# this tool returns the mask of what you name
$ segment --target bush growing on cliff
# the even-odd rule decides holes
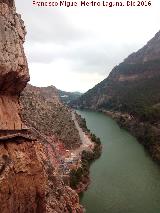
[[[90,152],[84,150],[82,151],[82,155],[81,159],[82,157],[82,162],[86,162],[84,161],[91,162],[93,159],[93,154],[94,153]]]
[[[86,159],[82,158],[82,166],[77,169],[78,170],[73,169],[71,170],[70,175],[70,184],[71,188],[76,189],[78,184],[81,182],[83,177],[88,176],[89,172],[89,161]]]
[[[100,157],[102,148],[101,143],[97,144],[99,143],[95,143],[95,145],[93,151],[94,152],[86,151],[84,150],[82,153],[82,160],[84,163],[85,165],[87,161],[88,165],[88,167],[90,163],[95,160],[99,158]]]
[[[143,139],[145,143],[145,146],[150,147],[156,140],[155,135],[152,129],[151,125],[147,124],[145,126],[145,130]]]
[[[76,118],[80,127],[85,131],[90,132],[90,131],[87,127],[85,118],[82,118],[81,115],[80,115],[76,113]]]
[[[96,135],[92,133],[91,134],[91,140],[97,144],[101,145],[99,144],[101,144],[100,138],[96,137]]]
[[[143,119],[146,121],[150,121],[152,123],[157,122],[155,121],[160,120],[160,107],[159,106],[155,107],[154,106],[152,107],[145,107],[143,112],[142,115]]]
[[[73,169],[71,170],[70,175],[70,184],[71,188],[76,189],[78,184],[82,181],[83,177],[87,177],[89,173],[89,169],[91,162],[99,156],[101,152],[97,151],[99,149],[95,148],[98,149],[93,152],[91,152],[83,150],[82,153],[81,159],[82,163],[81,162],[82,166],[83,167],[79,167],[77,170]],[[98,147],[100,146],[96,146],[94,147]]]
[[[71,170],[70,175],[70,184],[71,188],[76,189],[78,184],[82,181],[83,177],[88,176],[89,172],[89,169],[91,162],[99,157],[100,157],[101,153],[101,145],[99,137],[98,139],[94,134],[94,139],[96,140],[93,152],[92,151],[88,151],[84,150],[82,151],[81,160],[82,161],[81,163],[82,167],[79,167],[77,170],[73,169]]]
[[[81,128],[86,129],[87,129],[86,121],[85,118],[82,118],[81,124]]]
[[[83,169],[80,167],[76,170],[72,169],[70,173],[70,184],[71,188],[75,189],[79,182],[81,181],[83,173]]]

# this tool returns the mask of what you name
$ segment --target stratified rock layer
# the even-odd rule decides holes
[[[55,141],[53,140],[49,143],[41,134],[36,132],[32,129],[23,128],[23,124],[20,117],[19,96],[29,79],[27,61],[24,53],[23,44],[25,36],[25,28],[20,16],[16,12],[13,0],[0,0],[0,140],[0,212],[5,213],[31,213],[36,212],[41,213],[52,212],[56,213],[68,212],[79,213],[83,212],[82,208],[79,204],[79,196],[70,187],[65,186],[59,173],[58,172],[56,162],[56,154],[53,145]],[[28,136],[23,138],[23,134],[19,134],[22,130],[24,134]],[[34,141],[32,137],[28,137],[29,134],[34,135]],[[11,137],[7,138],[8,133]],[[3,139],[5,134],[5,142]]]
[[[20,15],[17,14],[15,9],[14,2],[10,0],[6,1],[1,0],[0,3],[0,62],[0,118],[1,120],[0,125],[0,129],[17,129],[21,127],[21,120],[19,116],[18,103],[18,97],[23,88],[25,87],[28,80],[29,80],[29,76],[27,62],[24,52],[23,45],[26,33],[23,21],[21,19]]]
[[[82,208],[79,204],[79,198],[77,194],[69,186],[65,186],[59,174],[56,170],[56,165],[52,162],[55,155],[54,149],[48,144],[43,142],[37,141],[27,141],[22,138],[8,141],[0,144],[0,212],[7,213],[14,212],[12,213],[48,212],[52,212],[57,213],[68,212],[83,213]]]
[[[20,16],[16,13],[13,0],[7,1],[0,0],[0,5],[0,58],[0,93],[4,95],[4,94],[9,95],[19,95],[19,94],[26,85],[27,81],[29,80],[29,76],[27,62],[24,52],[23,45],[26,33],[23,21],[22,21]]]

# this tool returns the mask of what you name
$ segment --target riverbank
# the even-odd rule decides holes
[[[106,212],[113,213],[126,213],[130,212],[139,213],[160,213],[160,207],[159,201],[160,197],[160,181],[159,183],[160,173],[159,166],[153,162],[148,153],[144,149],[142,145],[137,142],[136,138],[132,136],[129,132],[119,127],[116,121],[103,113],[86,110],[77,110],[86,120],[88,128],[99,137],[101,137],[101,142],[103,146],[103,151],[101,157],[92,164],[90,168],[90,173],[91,183],[87,191],[81,197],[81,203],[86,209],[88,213]]]
[[[116,120],[120,127],[121,127],[129,131],[132,135],[136,137],[139,142],[139,143],[143,144],[143,145],[150,154],[153,160],[160,164],[160,125],[158,124],[154,124],[154,125],[148,122],[144,122],[138,119],[138,118],[126,113],[110,111],[105,110],[101,110],[103,113],[111,117],[115,120]]]
[[[79,194],[87,190],[88,187],[91,181],[90,182],[89,172],[90,166],[93,161],[100,157],[102,149],[101,143],[99,138],[98,138],[93,134],[92,134],[88,128],[87,128],[85,119],[84,119],[79,115],[76,112],[72,111],[72,119],[75,123],[75,125],[79,133],[82,143],[82,145],[77,149],[72,151],[73,154],[79,158],[80,162],[78,167],[71,169],[69,174],[70,178],[70,186]]]

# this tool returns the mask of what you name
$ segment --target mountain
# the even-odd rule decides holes
[[[68,104],[73,101],[79,98],[82,94],[83,93],[77,92],[69,92],[63,91],[59,89],[58,89],[54,86],[53,85],[46,87],[39,87],[33,86],[28,84],[27,88],[30,90],[33,90],[33,92],[40,93],[41,95],[42,96],[48,100],[48,101],[50,100],[54,101],[53,100],[60,102],[63,102],[64,104]]]
[[[111,115],[119,121],[120,125],[128,129],[146,146],[147,146],[154,158],[160,162],[160,143],[159,139],[160,131],[160,30],[143,48],[127,57],[124,61],[117,66],[115,66],[108,77],[84,94],[77,100],[72,102],[70,106],[74,107],[87,108],[96,110],[100,110]]]
[[[95,109],[107,109],[117,111],[128,112],[134,115],[136,115],[146,120],[155,120],[160,118],[159,106],[160,100],[160,32],[158,32],[153,39],[152,39],[141,49],[137,52],[132,54],[121,63],[112,70],[108,78],[105,79],[80,97],[77,101],[73,102],[72,105],[76,105],[80,107]]]
[[[73,101],[79,98],[82,94],[83,93],[77,92],[68,92],[60,90],[58,90],[58,93],[61,100],[63,102],[66,104],[68,104]]]

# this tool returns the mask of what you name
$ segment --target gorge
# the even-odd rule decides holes
[[[160,200],[160,184],[159,180],[160,176],[160,171],[159,166],[154,163],[149,155],[133,136],[123,129],[120,128],[114,120],[103,113],[85,110],[78,110],[79,114],[86,119],[88,128],[101,139],[103,149],[102,156],[91,165],[91,176],[92,182],[87,191],[82,195],[81,202],[86,209],[86,213],[98,213],[96,212],[105,213],[131,213],[129,212],[138,213],[159,213],[160,209],[159,198]]]
[[[30,213],[35,212],[39,213],[54,212],[60,213],[65,212],[82,213],[84,210],[79,201],[78,193],[86,189],[89,183],[89,172],[87,167],[86,176],[82,173],[79,180],[74,189],[71,186],[71,180],[70,175],[71,171],[81,170],[82,165],[81,156],[83,150],[89,149],[89,153],[94,154],[94,142],[82,130],[82,134],[90,141],[89,147],[82,147],[82,142],[74,120],[72,120],[72,115],[71,110],[60,101],[58,91],[55,87],[39,88],[28,85],[29,77],[28,66],[23,47],[26,33],[25,27],[20,15],[16,13],[16,8],[13,0],[1,0],[0,3],[0,212],[5,213]]]
[[[153,159],[158,163],[160,163],[160,93],[160,30],[145,46],[136,52],[127,57],[124,61],[117,66],[115,66],[107,78],[88,91],[79,98],[71,103],[72,107],[89,109],[94,110],[101,111],[112,117],[117,120],[121,127],[123,127],[130,131],[133,135],[137,137],[138,141],[144,145],[149,152]]]
[[[160,89],[160,31],[152,38],[145,47],[130,56],[112,70],[109,77],[84,94],[76,93],[68,93],[57,89],[53,86],[43,87],[38,87],[28,84],[30,78],[29,74],[28,65],[23,46],[25,40],[26,30],[21,15],[17,14],[14,0],[0,0],[0,212],[5,213],[81,213],[85,212],[84,206],[88,213],[101,212],[116,213],[126,213],[130,212],[139,213],[156,213],[160,211],[159,201],[160,197],[159,168],[151,159],[134,137],[118,126],[108,115],[116,120],[120,126],[129,130],[147,149],[154,160],[160,163]],[[83,111],[77,111],[77,113],[66,104],[72,107],[93,110],[101,112]],[[87,190],[91,181],[92,185],[80,200],[79,194]],[[102,156],[98,161],[92,162],[101,156],[101,139],[104,151]],[[90,179],[90,165],[93,183]],[[78,115],[79,114],[86,118],[86,121]]]

